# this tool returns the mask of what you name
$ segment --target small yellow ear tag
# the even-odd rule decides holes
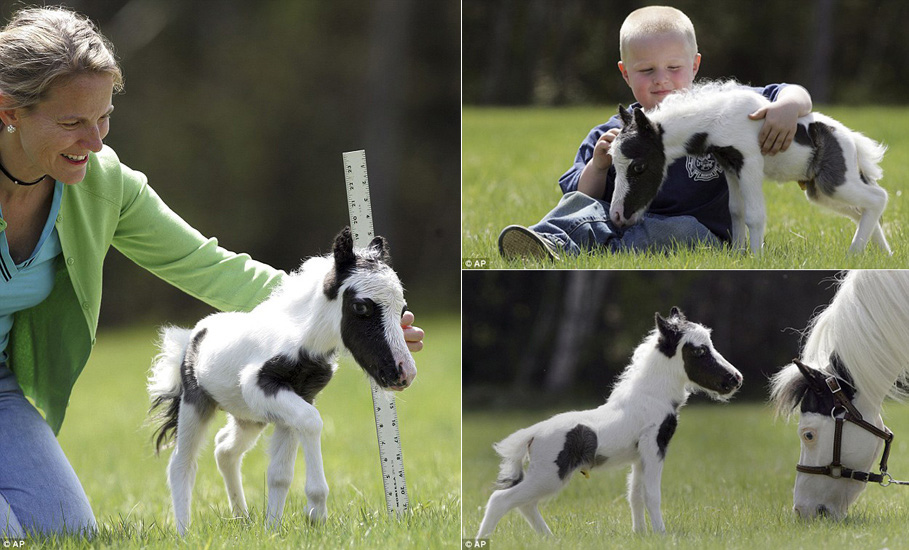
[[[590,477],[589,471],[581,469],[580,472],[585,478],[589,479]]]

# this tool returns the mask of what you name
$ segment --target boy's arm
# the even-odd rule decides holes
[[[602,199],[604,198],[608,170],[612,164],[612,158],[609,153],[609,149],[612,142],[619,133],[619,129],[613,128],[604,133],[597,141],[592,157],[582,171],[578,181],[578,190],[593,198]]]
[[[776,101],[749,115],[749,119],[756,120],[765,119],[764,124],[759,134],[759,140],[762,150],[762,154],[774,155],[779,152],[787,150],[794,137],[798,118],[809,114],[812,109],[812,103],[810,95],[806,89],[797,85],[788,85],[779,91]]]
[[[579,147],[573,164],[559,179],[559,185],[563,193],[580,191],[594,198],[602,199],[607,186],[607,178],[606,174],[611,164],[611,158],[608,153],[610,143],[618,133],[619,123],[616,117],[607,122],[592,129]],[[604,157],[607,163],[603,165]],[[599,186],[599,191],[594,187]],[[594,162],[594,166],[589,165]],[[584,182],[582,187],[582,177]]]

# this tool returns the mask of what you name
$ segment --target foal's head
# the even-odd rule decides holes
[[[655,317],[658,334],[657,346],[660,352],[670,358],[679,357],[690,386],[697,390],[703,390],[715,399],[725,400],[732,396],[741,386],[743,378],[739,371],[733,366],[714,348],[710,336],[710,330],[699,324],[687,320],[679,308],[673,306],[669,318],[664,318],[657,313]]]
[[[354,249],[350,228],[345,228],[335,239],[333,250],[334,265],[324,281],[324,291],[329,300],[340,300],[342,314],[340,330],[343,343],[363,370],[382,387],[393,390],[403,390],[411,384],[416,375],[415,363],[407,347],[400,322],[406,307],[401,281],[391,267],[387,243],[383,237],[375,237],[365,249]]]
[[[632,115],[620,104],[618,111],[623,124],[622,130],[612,143],[610,151],[616,172],[615,184],[610,209],[610,218],[616,226],[623,227],[633,225],[638,222],[657,194],[665,178],[667,165],[662,136],[663,130],[660,125],[649,120],[640,108],[635,108]]]

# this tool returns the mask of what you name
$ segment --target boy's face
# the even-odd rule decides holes
[[[619,61],[618,66],[624,79],[632,90],[635,99],[647,110],[656,106],[670,93],[676,90],[685,89],[691,86],[699,68],[700,54],[695,53],[693,58],[683,38],[672,34],[662,34],[637,38],[627,44],[625,61]]]

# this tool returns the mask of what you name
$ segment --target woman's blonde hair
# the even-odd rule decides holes
[[[113,47],[89,18],[62,7],[28,8],[18,11],[0,33],[0,92],[5,100],[3,107],[8,109],[32,107],[45,99],[51,87],[69,78],[86,73],[106,73],[113,77],[115,93],[121,91],[123,86],[122,72],[113,54]]]
[[[628,44],[632,41],[643,36],[651,36],[656,34],[673,33],[678,35],[684,40],[693,58],[697,53],[697,45],[694,27],[689,18],[681,11],[675,8],[664,6],[650,6],[636,10],[627,16],[620,30],[620,55],[623,62],[626,58]]]

